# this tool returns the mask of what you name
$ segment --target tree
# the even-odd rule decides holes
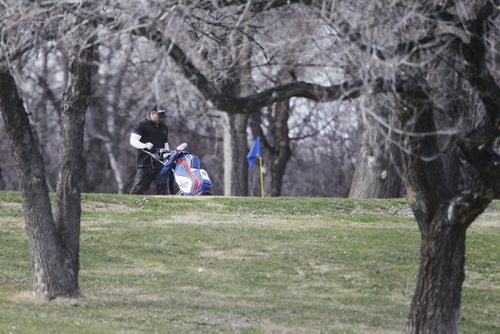
[[[64,120],[63,145],[61,156],[62,167],[58,182],[58,214],[54,222],[45,177],[45,171],[42,162],[43,158],[38,149],[38,142],[29,125],[29,120],[17,91],[16,84],[7,67],[4,60],[0,67],[0,81],[2,90],[0,106],[9,138],[19,181],[22,189],[26,223],[32,259],[34,279],[34,293],[45,298],[54,298],[58,296],[74,297],[80,294],[78,282],[79,260],[80,189],[80,178],[77,171],[80,170],[82,147],[74,147],[68,144],[83,144],[83,126],[85,103],[80,96],[84,94],[81,87],[73,91],[82,84],[79,80],[88,80],[82,72],[81,66],[75,59],[73,75],[80,76],[68,90],[63,113]],[[80,136],[80,140],[74,142],[71,137]]]
[[[427,163],[423,158],[438,154],[439,143],[436,135],[404,139],[405,147],[413,153],[404,155],[403,162],[409,202],[415,214],[422,236],[421,261],[417,286],[410,311],[407,328],[408,332],[457,332],[457,327],[462,283],[464,278],[465,246],[466,230],[474,220],[500,192],[500,158],[495,151],[498,145],[500,118],[499,87],[487,63],[488,30],[492,27],[490,20],[498,15],[497,2],[482,2],[476,15],[470,13],[465,17],[459,13],[459,8],[450,6],[447,12],[437,7],[428,11],[426,15],[447,14],[453,25],[471,37],[464,41],[458,36],[438,36],[450,43],[451,50],[464,66],[459,70],[469,84],[468,90],[480,99],[482,112],[475,113],[473,104],[467,103],[471,115],[458,114],[464,121],[475,114],[480,119],[471,126],[464,124],[464,132],[457,134],[457,143],[452,147],[458,149],[465,162],[462,177],[455,179],[455,184],[464,184],[457,189],[446,187],[445,183],[447,171],[437,158]],[[438,99],[429,90],[431,82],[422,80],[422,73],[416,73],[417,85],[408,87],[401,95],[404,105],[400,118],[409,133],[436,132],[433,116],[439,109]],[[441,85],[453,84],[454,73],[448,73],[448,77],[442,77]],[[441,190],[432,184],[445,186]]]
[[[367,65],[363,72],[366,82],[375,76],[384,78],[386,89],[395,100],[396,105],[393,111],[402,127],[392,127],[397,139],[388,138],[401,148],[402,164],[408,202],[413,211],[422,236],[420,266],[416,289],[410,309],[406,331],[410,333],[457,333],[462,285],[464,276],[466,230],[474,220],[500,192],[500,158],[498,154],[498,139],[500,135],[500,94],[495,59],[489,47],[498,43],[498,1],[470,1],[458,4],[452,1],[397,2],[389,4],[371,0],[351,9],[356,20],[346,21],[340,15],[330,18],[345,39],[358,47],[360,62]],[[444,161],[456,151],[460,153],[460,173]],[[453,107],[449,100],[451,89],[461,108]]]
[[[36,296],[52,299],[59,296],[76,297],[80,295],[78,279],[79,267],[79,252],[81,173],[83,145],[83,129],[90,88],[90,64],[92,64],[94,27],[92,23],[73,17],[64,10],[65,18],[75,23],[75,32],[85,43],[82,49],[75,43],[69,66],[69,81],[64,94],[61,113],[61,133],[60,168],[57,185],[57,212],[54,220],[46,182],[43,158],[40,152],[36,135],[32,129],[9,64],[14,55],[3,50],[14,50],[16,35],[11,33],[18,27],[2,26],[2,52],[0,56],[0,108],[9,140],[18,178],[23,196],[26,226],[31,253],[34,280],[33,291]],[[87,39],[81,38],[88,30]],[[21,19],[16,24],[24,24]],[[47,25],[46,32],[52,27]]]

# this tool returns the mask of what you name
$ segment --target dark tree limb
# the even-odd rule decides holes
[[[61,116],[61,102],[56,96],[53,91],[49,86],[46,80],[42,76],[38,76],[38,83],[42,89],[44,93],[44,94],[48,99],[52,105],[55,110],[56,110],[60,119]]]
[[[135,29],[134,33],[147,38],[154,42],[159,48],[163,47],[168,50],[170,56],[180,68],[187,79],[201,92],[205,99],[209,101],[218,109],[232,113],[250,113],[263,107],[278,102],[284,101],[292,97],[301,97],[320,102],[325,102],[359,97],[362,91],[366,86],[370,87],[372,93],[378,93],[387,89],[382,79],[376,79],[370,82],[366,82],[359,80],[347,81],[341,84],[329,86],[324,86],[300,81],[296,81],[274,87],[252,95],[244,97],[238,97],[228,96],[222,93],[218,87],[208,80],[206,76],[197,68],[179,46],[171,40],[163,37],[161,33],[157,31],[150,32],[146,27]]]
[[[476,17],[465,26],[471,36],[469,44],[457,40],[457,53],[463,58],[465,66],[464,76],[477,93],[484,107],[485,117],[476,128],[464,135],[459,142],[461,153],[465,160],[477,170],[482,181],[481,185],[476,193],[481,194],[488,203],[500,195],[500,157],[494,150],[500,136],[500,89],[493,75],[487,67],[486,56],[487,52],[486,41],[486,34],[489,28],[488,20],[499,13],[498,7],[499,1],[486,1],[482,7],[478,9]]]

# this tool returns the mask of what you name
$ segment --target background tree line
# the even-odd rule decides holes
[[[163,5],[160,10],[153,3],[145,10],[170,16],[158,22],[141,16],[132,3],[120,6],[121,14],[119,22],[94,23],[96,36],[90,100],[85,122],[83,192],[128,193],[135,171],[135,151],[128,143],[129,133],[136,122],[147,115],[148,108],[157,103],[165,105],[169,111],[168,123],[171,143],[189,142],[191,152],[198,154],[214,182],[216,194],[249,195],[250,191],[247,179],[248,171],[245,156],[252,141],[259,134],[263,140],[266,189],[268,195],[346,196],[349,190],[358,140],[359,124],[355,102],[318,104],[302,98],[291,98],[277,104],[270,103],[252,114],[238,114],[218,109],[198,88],[178,64],[186,58],[211,82],[219,87],[221,94],[238,97],[243,86],[248,86],[248,94],[290,81],[293,77],[325,83],[341,81],[342,73],[328,63],[321,46],[315,46],[321,29],[313,26],[311,18],[302,16],[298,7],[281,6],[277,8],[241,13],[241,6],[223,6],[219,10],[207,5]],[[38,41],[38,46],[16,55],[17,66],[15,74],[20,84],[20,93],[30,113],[30,121],[35,125],[43,152],[49,189],[55,191],[58,167],[57,160],[60,142],[54,134],[60,130],[60,106],[68,75],[68,51],[60,40]],[[6,140],[1,142],[0,149],[5,153],[0,165],[1,172],[0,187],[5,190],[19,190]],[[157,30],[173,37],[185,54],[178,55],[166,46],[155,45],[155,41],[140,34],[151,34],[140,27],[146,19]],[[107,4],[86,10],[99,19],[109,20],[115,16],[106,12]],[[45,18],[44,6],[50,9],[50,2],[41,7],[26,9],[40,20]],[[242,48],[253,49],[252,54],[240,54]],[[249,21],[233,29],[240,18]],[[258,186],[254,176],[250,186]],[[286,36],[294,36],[284,44]],[[16,41],[21,49],[23,41]],[[236,103],[232,108],[239,111]]]
[[[324,172],[323,184],[331,190],[337,172],[344,195],[349,187],[341,176],[348,176],[358,140],[360,144],[351,196],[399,196],[404,181],[407,200],[414,214],[422,236],[420,272],[408,319],[407,332],[457,332],[464,268],[466,230],[474,220],[500,192],[500,158],[498,154],[500,130],[500,96],[498,65],[498,0],[449,1],[299,1],[252,1],[80,2],[5,2],[1,28],[0,105],[23,199],[34,270],[35,293],[45,297],[78,296],[80,193],[88,188],[98,192],[102,183],[115,183],[116,191],[124,192],[131,177],[125,168],[133,159],[133,150],[125,148],[130,126],[153,101],[172,106],[171,138],[182,138],[188,133],[193,152],[199,152],[222,195],[249,195],[246,154],[254,135],[263,138],[269,194],[279,196],[286,184],[291,194],[326,190],[307,187]],[[47,191],[56,188],[58,208],[53,216]],[[295,168],[288,165],[295,151]]]

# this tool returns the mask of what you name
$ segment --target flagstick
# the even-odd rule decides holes
[[[263,199],[264,195],[264,189],[263,180],[262,163],[262,159],[263,158],[259,157],[260,167],[260,173],[261,189],[261,196]]]

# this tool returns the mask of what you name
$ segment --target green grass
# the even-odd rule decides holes
[[[414,288],[419,258],[419,232],[404,200],[365,200],[302,198],[247,198],[213,197],[196,198],[84,194],[81,233],[81,262],[80,281],[83,297],[76,300],[57,299],[48,303],[31,298],[31,266],[19,193],[0,193],[0,333],[267,333],[294,332],[305,333],[400,333],[403,329]],[[499,229],[500,205],[496,202],[468,231],[466,277],[462,296],[461,333],[498,333],[500,329],[500,306]]]

